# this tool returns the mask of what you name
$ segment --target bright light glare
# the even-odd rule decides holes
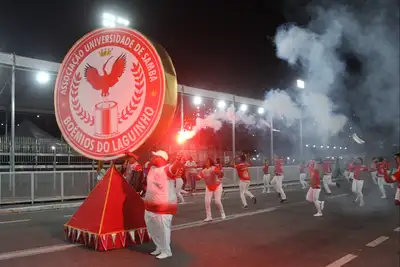
[[[347,150],[347,147],[343,148],[346,150]]]
[[[309,147],[309,145],[307,144],[304,146]]]
[[[50,74],[46,72],[42,71],[41,71],[37,73],[36,78],[37,82],[39,82],[41,84],[45,84],[49,82],[50,78]]]
[[[247,105],[243,104],[240,106],[240,110],[244,112],[245,111],[247,110]]]
[[[199,105],[202,103],[202,98],[198,96],[195,96],[193,100],[194,105],[198,106]]]
[[[317,145],[313,145],[314,149],[316,146]]]
[[[180,131],[179,133],[178,131],[177,142],[178,144],[182,144],[186,142],[188,140],[194,137],[195,136],[195,132],[193,131]]]
[[[330,147],[331,146],[327,146],[328,150]]]
[[[56,149],[55,146],[52,146],[51,149],[54,150]]]
[[[321,146],[321,148],[324,148],[324,146]]]
[[[222,100],[220,100],[217,105],[219,107],[217,108],[224,109],[226,106],[226,102]]]
[[[305,87],[305,82],[302,80],[297,80],[296,83],[297,83],[297,87],[301,89],[304,89]]]
[[[105,27],[112,28],[117,26],[125,26],[125,27],[129,26],[130,22],[126,19],[121,17],[116,17],[115,15],[108,13],[103,13],[103,26]]]
[[[258,110],[258,114],[263,114],[265,111],[263,107],[259,107]]]

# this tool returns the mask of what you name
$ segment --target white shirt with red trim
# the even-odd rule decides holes
[[[145,204],[145,209],[148,211],[159,214],[175,214],[177,211],[177,199],[175,189],[175,180],[176,176],[171,171],[171,165],[167,165],[159,168],[154,166],[150,168],[147,178],[147,190],[146,195],[144,200]]]

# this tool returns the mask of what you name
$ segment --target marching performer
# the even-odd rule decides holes
[[[276,156],[275,159],[275,175],[271,182],[271,184],[273,184],[281,199],[281,203],[285,202],[287,199],[286,195],[283,189],[282,183],[284,178],[283,172],[283,168],[284,162],[283,158]]]
[[[217,168],[212,160],[208,158],[205,163],[205,168],[198,174],[198,179],[204,179],[206,186],[205,201],[206,217],[205,222],[209,222],[213,220],[211,210],[211,200],[214,196],[214,202],[221,215],[221,220],[226,218],[224,210],[221,199],[222,195],[222,185],[220,180],[223,176],[221,170]]]
[[[182,166],[183,167],[179,168],[175,181],[176,181],[175,186],[175,190],[177,197],[179,200],[182,205],[185,201],[184,198],[182,194],[182,188],[184,183],[183,180],[183,175],[184,169],[183,164],[185,163],[181,161]]]
[[[362,171],[368,171],[368,170],[367,166],[361,164],[363,163],[362,158],[358,158],[354,164],[352,169],[353,173],[352,192],[356,194],[357,198],[356,198],[355,202],[359,202],[361,207],[365,205],[365,204],[362,191],[363,189],[364,181],[360,175]]]
[[[386,158],[384,158],[385,168],[388,170],[390,170],[390,161]],[[393,183],[387,183],[385,180],[385,185],[387,186],[391,186],[389,187],[393,188]]]
[[[383,158],[379,158],[376,164],[377,173],[376,174],[378,187],[380,191],[382,196],[381,197],[382,199],[386,199],[387,198],[385,188],[384,189],[385,181],[385,173],[387,169],[387,166],[384,161]]]
[[[271,174],[270,176],[269,169],[268,161],[267,158],[264,162],[263,173],[264,173],[263,177],[263,181],[264,187],[262,193],[271,193],[270,188]]]
[[[309,184],[305,181],[306,175],[305,170],[305,166],[303,162],[301,162],[299,166],[300,175],[299,178],[300,182],[302,186],[302,189],[306,189],[308,185]]]
[[[373,157],[370,166],[369,170],[371,175],[372,181],[373,179],[374,184],[378,184],[377,171],[377,158],[375,157]]]
[[[400,206],[400,153],[396,153],[398,154],[395,154],[395,157],[397,168],[396,170],[392,170],[390,174],[387,169],[385,170],[384,174],[384,178],[386,182],[392,184],[396,182],[398,186],[395,197],[395,204]]]
[[[320,177],[319,168],[318,164],[314,164],[314,168],[311,172],[310,181],[310,187],[308,191],[306,196],[306,200],[314,204],[317,210],[317,213],[313,215],[317,217],[323,216],[322,212],[324,208],[324,201],[320,201],[319,198],[321,190],[320,183]]]
[[[323,179],[323,185],[326,193],[328,194],[332,194],[332,193],[329,187],[331,185],[333,185],[339,188],[341,186],[337,183],[333,183],[332,180],[332,173],[331,164],[332,164],[330,160],[327,159],[323,161],[322,165],[324,174]]]
[[[220,177],[222,178],[224,177],[223,166],[221,162],[220,158],[216,158],[216,160],[215,167],[220,171],[222,176]],[[224,197],[226,192],[224,190],[223,185],[223,181],[221,181],[222,191],[222,197]]]
[[[347,180],[349,180],[349,181],[353,179],[354,179],[354,170],[355,164],[352,160],[348,165],[347,169],[348,175]]]
[[[178,153],[176,160],[172,164],[168,164],[168,155],[165,151],[159,150],[161,151],[154,152],[151,161],[151,167],[147,177],[147,192],[144,200],[145,206],[145,221],[149,234],[156,246],[156,250],[150,254],[157,257],[157,259],[164,259],[172,256],[170,245],[171,241],[171,228],[173,215],[177,213],[177,200],[175,190],[175,178],[181,166],[182,153]]]
[[[252,200],[255,205],[256,203],[256,197],[249,191],[250,181],[249,166],[251,166],[251,163],[249,159],[247,162],[247,159],[245,155],[241,155],[240,157],[236,157],[233,161],[234,163],[237,158],[241,159],[239,163],[234,165],[234,167],[237,171],[240,180],[239,185],[240,192],[240,196],[243,206],[244,210],[248,208],[246,198],[246,196],[249,196]]]

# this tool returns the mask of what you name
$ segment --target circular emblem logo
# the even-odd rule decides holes
[[[75,44],[65,57],[59,71],[55,87],[55,111],[58,124],[65,139],[76,151],[91,159],[108,160],[120,157],[127,151],[134,151],[142,145],[155,129],[160,118],[165,96],[165,83],[163,66],[160,58],[150,41],[140,33],[131,29],[100,29],[87,34]]]

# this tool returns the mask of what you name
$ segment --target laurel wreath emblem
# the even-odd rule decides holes
[[[120,124],[127,120],[134,112],[138,107],[141,101],[144,91],[145,79],[145,75],[143,69],[139,63],[133,63],[131,70],[132,74],[134,78],[134,86],[135,90],[131,98],[129,103],[122,111],[119,115],[118,122]],[[86,124],[93,126],[94,124],[94,116],[83,107],[80,102],[79,97],[79,88],[82,78],[81,72],[77,72],[74,76],[71,85],[71,91],[70,89],[72,107],[75,112],[76,116],[82,120]]]

